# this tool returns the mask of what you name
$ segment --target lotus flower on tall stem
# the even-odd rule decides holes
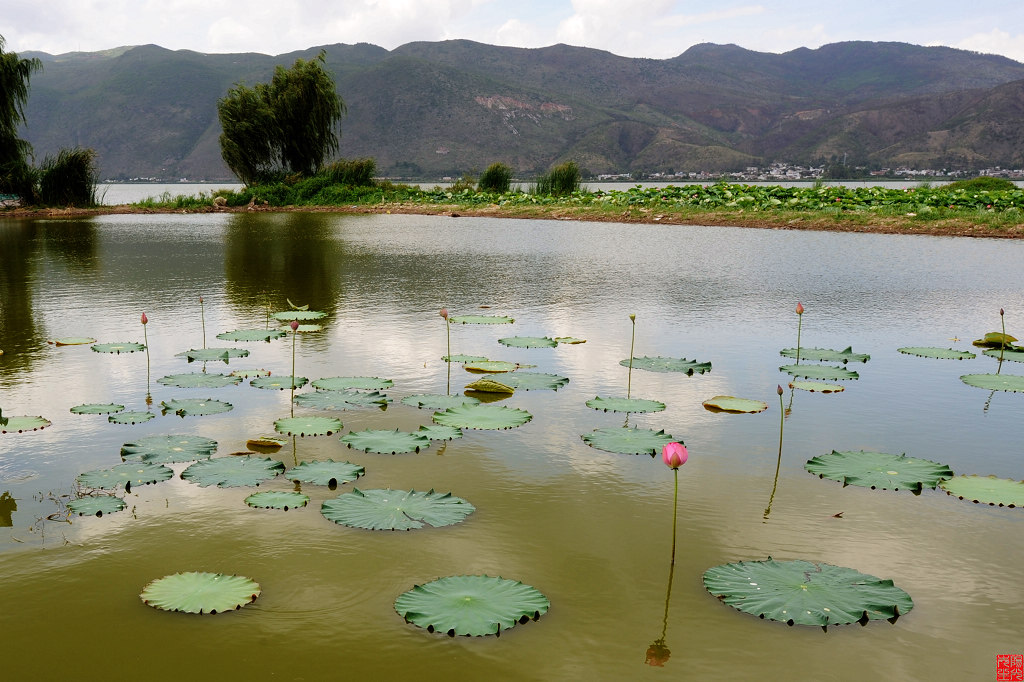
[[[297,331],[299,326],[298,321],[292,320],[289,325],[293,333],[292,356],[291,386],[290,397],[290,406],[291,416],[294,417],[294,402],[295,380],[295,351]]]
[[[763,518],[767,520],[769,516],[776,491],[781,462],[783,439],[783,433],[786,411],[783,406],[783,390],[780,384],[777,387],[777,393],[779,397],[780,411],[779,445],[776,470],[774,478],[773,486],[768,504],[764,511]]]
[[[207,349],[206,340],[205,323],[204,302],[203,297],[199,295],[199,300],[201,311],[201,319],[203,338],[203,349]]]
[[[667,443],[663,448],[662,454],[664,463],[672,469],[675,476],[673,510],[672,547],[670,567],[661,634],[647,649],[645,663],[652,666],[663,667],[670,657],[671,653],[665,642],[671,593],[674,574],[676,543],[676,532],[678,489],[678,468],[688,460],[688,452],[684,445],[678,442]]]
[[[631,344],[628,368],[627,387],[627,400],[630,396],[631,390],[631,376],[633,361],[635,338],[635,321],[636,317],[635,314],[630,314],[629,317],[632,325]]]
[[[799,364],[800,358],[801,340],[802,318],[804,311],[804,307],[800,301],[798,301],[795,310],[798,317],[798,331],[796,351],[796,364]]]
[[[144,344],[146,352],[147,362],[147,382],[146,405],[152,404],[152,400],[150,390],[150,379],[151,375],[150,366],[150,356],[148,342],[148,336],[147,332],[148,318],[145,312],[142,312],[141,317],[141,324],[143,325],[144,335]]]
[[[1004,354],[1004,350],[1007,342],[1006,337],[1005,326],[1004,309],[1000,308],[999,312],[1001,320],[1002,333],[1002,337],[1000,347],[1000,354],[999,358],[1000,364],[1000,370]]]

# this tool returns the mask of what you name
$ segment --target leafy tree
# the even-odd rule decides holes
[[[31,147],[29,143],[17,137],[18,126],[25,121],[24,106],[28,96],[29,82],[32,73],[41,69],[43,64],[37,59],[20,59],[16,53],[4,52],[5,39],[0,35],[0,191],[20,193],[24,196],[30,195],[34,180],[34,175],[28,164],[27,159],[31,154]]]
[[[244,183],[249,184],[278,172],[295,173],[309,175],[320,171],[326,158],[338,149],[337,128],[346,107],[336,92],[333,78],[325,69],[325,52],[321,51],[317,58],[307,61],[299,58],[289,70],[278,65],[269,84],[259,84],[253,88],[236,84],[218,104],[218,114],[223,131],[220,140],[222,156],[229,167]]]

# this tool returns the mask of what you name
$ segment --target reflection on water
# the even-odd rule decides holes
[[[157,676],[332,678],[339,668],[378,679],[406,679],[420,671],[463,679],[633,679],[653,674],[660,662],[666,674],[703,679],[987,679],[995,654],[1019,652],[1024,564],[1021,510],[972,505],[930,490],[920,496],[842,486],[807,475],[804,461],[834,449],[900,452],[948,463],[954,471],[1022,479],[1023,396],[966,387],[958,377],[969,372],[1022,373],[1017,363],[982,356],[970,361],[939,361],[898,354],[904,345],[957,347],[998,328],[1001,307],[1012,335],[1024,318],[1024,244],[1018,242],[722,228],[411,216],[307,214],[106,216],[75,222],[0,221],[0,407],[5,415],[44,415],[54,423],[42,432],[0,435],[0,616],[13,678],[38,673],[39,657],[51,649],[54,623],[90,618],[95,625],[61,641],[61,651],[82,669],[136,674],[146,661],[161,660]],[[457,391],[477,377],[442,361],[448,340],[437,310],[512,316],[513,326],[452,325],[451,352],[529,364],[571,380],[558,391],[519,391],[501,403],[530,411],[533,421],[509,431],[475,431],[412,455],[373,455],[344,448],[337,437],[293,438],[274,457],[286,463],[345,458],[367,468],[357,487],[452,491],[478,508],[466,522],[449,528],[381,534],[342,527],[322,519],[318,507],[343,491],[303,484],[309,507],[286,512],[250,509],[242,501],[252,490],[200,488],[179,478],[130,490],[124,513],[59,520],[78,473],[117,464],[121,445],[142,435],[184,433],[214,438],[220,456],[240,451],[292,410],[287,391],[261,391],[242,384],[218,389],[172,389],[154,380],[168,374],[259,369],[290,375],[292,339],[242,344],[250,357],[191,366],[175,354],[202,345],[201,294],[207,333],[265,326],[267,308],[286,310],[288,301],[328,312],[323,331],[296,337],[296,373],[305,377],[378,376],[394,380],[389,408],[337,411],[345,430],[420,428],[432,414],[399,403],[406,395]],[[915,609],[896,623],[821,630],[792,628],[736,613],[704,592],[700,575],[713,564],[767,557],[824,561],[892,579],[915,599]],[[465,573],[499,575],[532,584],[552,600],[547,615],[492,639],[433,636],[401,621],[392,607],[396,595],[439,576]],[[665,431],[686,442],[691,458],[680,472],[676,558],[666,569],[673,477],[659,459],[611,454],[585,446],[580,434],[623,425],[624,415],[590,410],[587,399],[627,395],[666,402],[665,412],[629,415],[627,425]],[[155,577],[191,569],[251,575],[264,589],[257,602],[235,613],[200,619],[143,607],[136,594]],[[871,354],[842,394],[792,392],[786,397],[785,448],[779,448],[779,350],[794,345],[794,302],[803,301],[802,345]],[[56,336],[91,336],[103,342],[142,341],[141,312],[146,311],[153,405],[175,398],[214,398],[234,405],[225,414],[182,418],[169,413],[132,427],[69,411],[75,404],[112,402],[146,412],[147,358],[143,353],[112,355],[45,343]],[[632,341],[636,354],[711,361],[711,373],[689,376],[623,368]],[[716,394],[765,400],[771,407],[762,414],[712,414],[700,404]],[[545,349],[508,348],[496,339],[512,336],[577,336],[587,343]],[[253,656],[253,648],[284,645],[288,657]],[[131,641],[131,656],[109,656],[112,641]],[[293,490],[294,484],[274,479],[260,489]],[[167,641],[189,656],[167,658]]]

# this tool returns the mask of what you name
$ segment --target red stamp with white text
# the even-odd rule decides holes
[[[996,656],[996,682],[1024,682],[1024,654],[1001,654]]]

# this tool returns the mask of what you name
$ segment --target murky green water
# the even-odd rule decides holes
[[[54,424],[41,432],[0,436],[0,492],[14,497],[18,509],[0,515],[0,636],[6,677],[41,680],[59,670],[92,679],[129,675],[157,679],[418,679],[994,680],[996,654],[1024,653],[1024,511],[970,504],[931,490],[921,495],[847,487],[809,475],[802,463],[831,449],[901,452],[947,463],[957,472],[1024,479],[1024,396],[966,387],[960,374],[996,371],[995,360],[937,361],[898,354],[901,345],[970,347],[969,340],[998,329],[1001,306],[1011,333],[1024,326],[1024,242],[919,237],[403,216],[287,215],[113,216],[84,221],[0,221],[0,410],[9,415],[44,415]],[[571,379],[562,390],[520,392],[504,403],[529,410],[534,420],[511,431],[467,431],[464,438],[411,455],[373,455],[345,449],[336,436],[298,439],[276,455],[286,463],[334,457],[367,467],[358,487],[450,490],[478,507],[463,525],[407,532],[370,532],[334,525],[319,515],[320,504],[340,492],[304,485],[310,506],[286,512],[250,509],[242,501],[251,489],[204,489],[179,479],[131,490],[127,512],[51,521],[78,473],[119,463],[120,444],[146,434],[194,433],[218,440],[220,455],[240,450],[289,412],[288,394],[249,388],[175,389],[155,383],[163,375],[199,370],[174,354],[203,344],[198,296],[204,296],[207,344],[247,347],[251,357],[208,367],[211,373],[252,366],[290,373],[291,340],[246,344],[217,341],[219,331],[264,326],[267,296],[280,310],[288,299],[329,313],[324,331],[299,337],[296,368],[302,376],[374,375],[394,380],[389,409],[340,412],[345,432],[373,428],[413,430],[432,414],[397,402],[409,394],[446,391],[445,330],[437,309],[513,316],[514,326],[452,326],[452,351],[532,364]],[[893,580],[914,597],[915,609],[895,623],[794,629],[736,612],[705,593],[700,575],[713,564],[767,558],[825,561]],[[493,638],[447,638],[408,625],[392,610],[395,597],[417,583],[462,573],[498,575],[532,584],[552,600],[548,615]],[[637,316],[636,353],[712,361],[712,373],[690,377],[633,370],[631,394],[668,403],[663,413],[630,416],[631,425],[665,430],[687,443],[691,459],[680,471],[679,550],[670,587],[672,474],[658,458],[609,454],[584,445],[580,434],[623,424],[625,416],[589,410],[586,399],[625,394],[631,313]],[[778,448],[779,349],[795,345],[797,299],[805,304],[802,345],[870,352],[872,358],[841,394],[791,393],[778,485],[767,517]],[[202,617],[161,612],[141,604],[137,593],[155,577],[192,570],[247,574],[263,586],[259,600],[238,612]],[[227,414],[182,419],[170,414],[133,427],[68,412],[76,404],[107,401],[146,410],[146,354],[109,355],[46,343],[59,336],[92,336],[104,342],[142,341],[141,312],[148,313],[153,401],[210,396],[235,405]],[[720,393],[766,400],[771,408],[760,415],[711,414],[700,402]],[[549,349],[506,349],[496,339],[512,335],[572,335],[588,343]],[[662,668],[645,665],[645,651],[663,633],[672,655]],[[449,380],[454,391],[475,378],[456,365]],[[293,484],[275,479],[260,489],[289,490]],[[1002,373],[1022,374],[1021,366],[1004,362]]]

